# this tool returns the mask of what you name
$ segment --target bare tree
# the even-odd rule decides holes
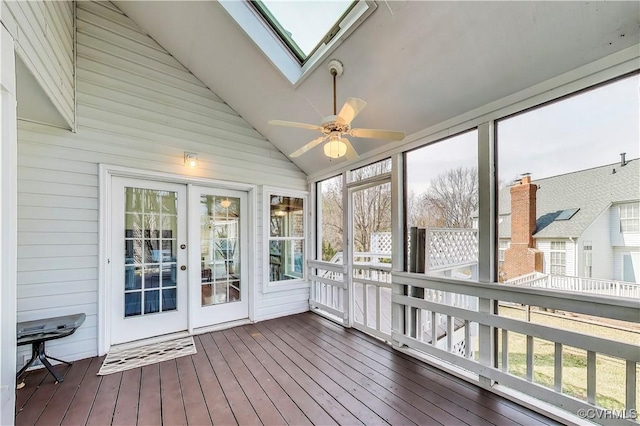
[[[440,226],[448,228],[472,228],[472,215],[478,208],[478,177],[477,168],[471,168],[459,167],[448,171],[439,175],[431,181],[431,186],[427,193],[428,201],[433,208],[434,213]]]

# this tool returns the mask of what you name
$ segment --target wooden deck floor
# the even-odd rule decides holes
[[[40,369],[27,374],[25,387],[17,391],[16,424],[119,425],[239,424],[244,425],[312,424],[323,425],[437,424],[458,425],[553,424],[550,420],[396,351],[375,339],[354,330],[345,329],[310,312],[217,332],[195,336],[198,354],[107,376],[96,376],[103,358],[92,358],[75,362],[72,367],[56,366],[65,380],[56,386],[51,375]]]

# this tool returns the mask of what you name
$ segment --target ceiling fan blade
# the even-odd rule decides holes
[[[297,150],[290,154],[289,153],[289,157],[294,158],[299,156],[305,153],[324,141],[327,137],[328,136],[322,136],[313,140]]]
[[[344,137],[340,139],[346,144],[347,148],[347,150],[345,156],[348,160],[354,160],[358,158],[359,156],[352,145],[349,140]]]
[[[357,98],[353,98],[349,97],[346,101],[339,113],[338,116],[344,123],[350,125],[351,121],[362,111],[367,104],[364,100]]]
[[[269,120],[268,124],[273,125],[292,127],[294,127],[312,130],[317,130],[322,131],[322,127],[316,125],[312,125],[308,124],[295,122],[279,120]]]
[[[371,129],[359,129],[351,129],[348,133],[352,136],[362,138],[382,139],[393,140],[401,140],[405,138],[405,133],[400,131],[394,131]]]

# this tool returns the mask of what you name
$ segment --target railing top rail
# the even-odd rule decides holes
[[[393,256],[389,252],[385,253],[381,252],[354,252],[353,256],[356,257],[389,257]]]
[[[308,266],[312,268],[316,268],[340,273],[347,273],[346,265],[339,263],[335,263],[323,261],[315,260],[308,260],[307,262]]]
[[[426,228],[426,231],[429,232],[472,232],[477,233],[479,229],[471,228]]]
[[[378,271],[390,273],[392,270],[392,266],[388,264],[378,264],[364,263],[354,262],[354,267],[361,270],[365,270]]]
[[[611,296],[568,292],[550,289],[471,281],[446,278],[434,278],[415,273],[399,272],[392,272],[392,280],[394,284],[409,285],[416,287],[433,289],[469,295],[487,299],[497,300],[568,311],[631,322],[640,323],[640,300],[619,298]]]

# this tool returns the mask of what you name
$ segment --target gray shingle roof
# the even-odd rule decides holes
[[[629,160],[623,168],[618,163],[533,181],[538,186],[536,212],[536,238],[578,237],[611,203],[635,201],[640,200],[640,159]],[[510,187],[505,187],[499,191],[499,213],[502,220],[498,228],[499,237],[510,238]],[[580,208],[580,210],[569,220],[553,221],[564,209]]]

